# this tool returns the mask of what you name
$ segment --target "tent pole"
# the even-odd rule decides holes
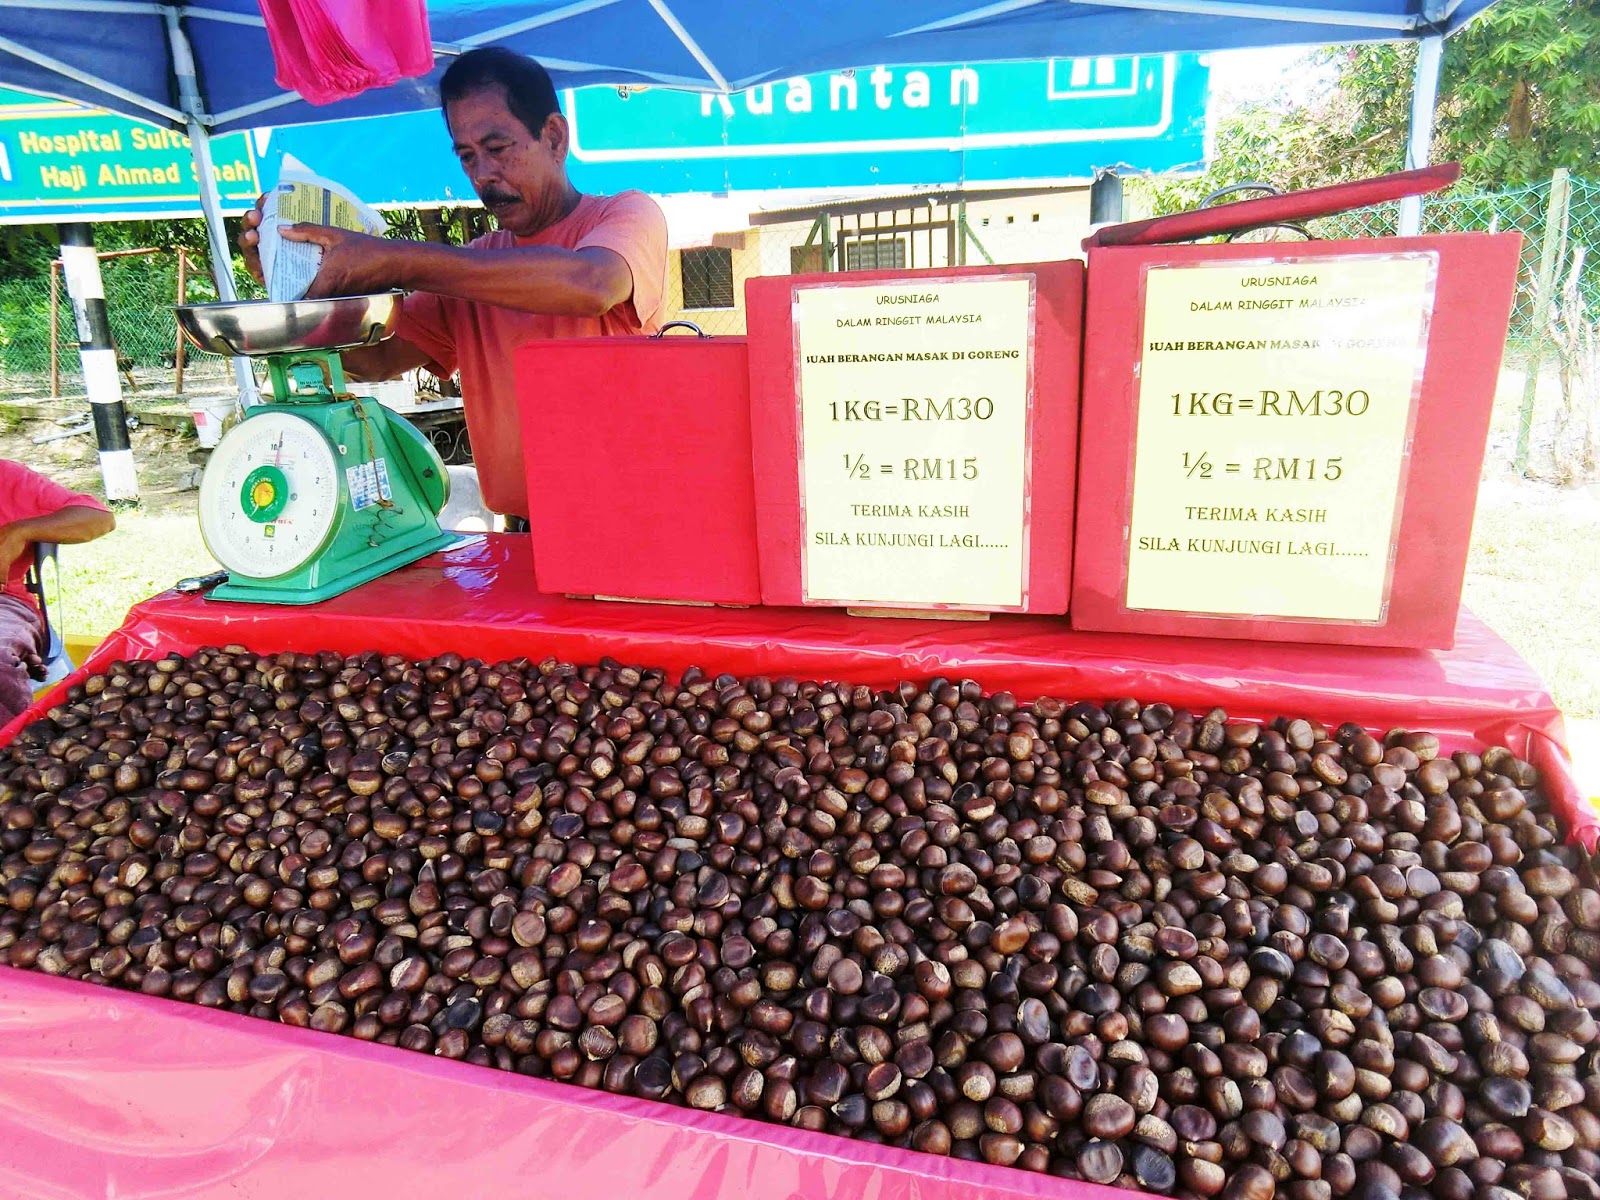
[[[227,241],[220,196],[210,150],[210,136],[201,119],[203,108],[198,91],[197,73],[190,44],[180,24],[180,12],[176,7],[164,8],[175,75],[179,84],[180,106],[183,110],[198,182],[200,200],[207,230],[213,278],[220,301],[231,302],[238,298],[232,275],[232,253]],[[261,402],[250,363],[246,358],[234,357],[233,364],[241,405],[246,408]]]
[[[1444,39],[1442,34],[1428,34],[1419,40],[1417,61],[1415,66],[1409,127],[1405,155],[1405,169],[1412,170],[1428,165],[1434,126],[1434,116],[1439,87]],[[1421,230],[1421,197],[1404,197],[1400,203],[1398,234],[1404,237],[1416,236]]]

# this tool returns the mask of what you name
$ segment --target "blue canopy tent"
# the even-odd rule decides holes
[[[1493,0],[1326,0],[1320,5],[1274,0],[970,0],[810,0],[803,4],[741,0],[429,0],[436,65],[431,75],[318,108],[275,84],[273,61],[257,0],[6,0],[0,7],[0,85],[89,104],[178,128],[190,134],[210,230],[219,294],[232,299],[229,259],[209,153],[208,137],[227,130],[410,111],[437,104],[437,78],[452,57],[476,46],[503,45],[535,56],[549,68],[559,87],[628,83],[725,91],[810,72],[856,66],[1086,56],[1402,39],[1420,40],[1408,166],[1425,163],[1443,39]]]

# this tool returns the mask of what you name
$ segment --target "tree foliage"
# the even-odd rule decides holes
[[[1482,186],[1495,187],[1531,183],[1547,178],[1555,167],[1564,167],[1580,175],[1593,173],[1600,158],[1600,0],[1501,0],[1446,45],[1439,127],[1441,147],[1463,162],[1467,176]]]
[[[1561,166],[1581,175],[1594,174],[1600,161],[1600,0],[1501,0],[1446,43],[1431,160],[1462,162],[1464,182],[1477,191],[1537,183]],[[1219,187],[1245,180],[1265,180],[1285,189],[1315,186],[1402,169],[1417,45],[1406,43],[1345,47],[1315,52],[1312,60],[1328,70],[1324,82],[1306,94],[1282,87],[1218,116],[1211,167],[1201,176],[1175,182],[1154,180],[1148,185],[1158,212],[1191,205]]]
[[[209,263],[209,250],[204,222],[199,219],[175,219],[171,220],[113,222],[97,223],[95,227],[96,249],[103,251],[152,247],[174,250],[181,246],[187,249],[197,262]],[[59,228],[53,224],[26,225],[0,226],[0,281],[16,278],[33,279],[43,274],[52,260],[59,256]],[[231,238],[236,232],[237,221],[228,221]]]

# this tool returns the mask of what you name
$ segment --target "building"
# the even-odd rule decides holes
[[[1086,186],[941,191],[823,202],[808,206],[759,210],[748,214],[745,229],[712,233],[717,221],[728,221],[727,201],[693,207],[674,203],[669,209],[669,227],[673,232],[662,320],[690,320],[708,334],[744,334],[744,283],[749,276],[882,269],[915,269],[991,263],[1017,263],[1082,258],[1081,242],[1090,232],[1090,188]]]

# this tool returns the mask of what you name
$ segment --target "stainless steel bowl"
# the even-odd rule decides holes
[[[378,294],[291,302],[249,301],[174,306],[177,322],[187,340],[201,350],[228,355],[261,356],[304,350],[334,350],[376,344],[392,335],[400,310],[401,291]]]

